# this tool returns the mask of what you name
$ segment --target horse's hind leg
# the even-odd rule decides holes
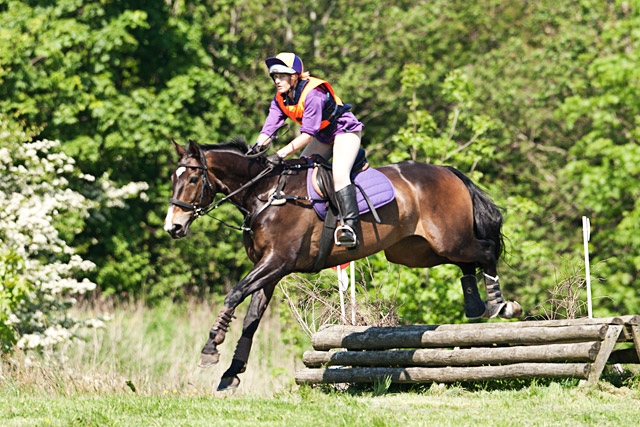
[[[487,310],[483,317],[488,318],[494,318],[498,316],[507,319],[520,317],[522,314],[522,308],[516,301],[505,301],[502,295],[499,282],[499,277],[494,267],[492,270],[486,269],[484,271],[484,277],[487,296]]]
[[[468,263],[459,265],[463,272],[463,275],[460,280],[463,289],[465,316],[470,319],[475,319],[483,317],[487,309],[485,302],[481,299],[477,285],[477,280],[475,274],[476,269],[475,264],[470,264]]]
[[[494,244],[489,241],[479,240],[481,250],[477,248],[473,251],[478,257],[476,263],[458,263],[464,275],[461,279],[464,297],[465,309],[465,315],[470,319],[482,317],[485,318],[493,318],[498,317],[508,319],[522,316],[522,308],[516,301],[505,301],[501,292],[496,266],[496,259],[494,253]],[[487,296],[486,303],[482,302],[478,291],[475,270],[475,265],[480,265],[483,271]]]

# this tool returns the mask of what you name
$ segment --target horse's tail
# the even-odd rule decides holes
[[[459,178],[466,186],[470,194],[472,199],[474,219],[474,230],[478,239],[485,239],[493,241],[495,245],[495,256],[497,261],[503,253],[504,249],[504,236],[502,232],[503,217],[501,208],[497,206],[487,194],[483,191],[469,178],[461,172],[453,167],[447,166],[447,168]]]

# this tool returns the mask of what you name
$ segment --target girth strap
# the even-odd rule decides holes
[[[325,267],[326,261],[333,243],[333,237],[334,231],[337,225],[337,217],[333,207],[330,207],[327,212],[324,223],[319,244],[319,250],[313,268],[316,272],[321,270]]]

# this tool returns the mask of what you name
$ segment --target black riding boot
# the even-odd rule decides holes
[[[334,236],[336,246],[355,247],[357,244],[357,240],[356,231],[359,219],[359,213],[356,196],[355,187],[352,183],[335,193],[341,217],[341,225],[336,230]]]

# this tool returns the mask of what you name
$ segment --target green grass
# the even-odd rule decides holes
[[[107,328],[89,335],[86,342],[65,348],[57,360],[30,358],[18,352],[0,363],[0,426],[268,426],[512,426],[609,426],[636,425],[640,415],[640,382],[636,373],[628,377],[612,376],[596,384],[580,384],[576,381],[508,381],[444,386],[436,384],[410,387],[396,386],[383,381],[371,386],[357,386],[341,392],[337,387],[297,387],[293,380],[295,371],[302,367],[299,352],[310,345],[294,347],[288,343],[295,325],[282,325],[277,307],[267,315],[259,331],[247,372],[241,375],[242,382],[239,389],[229,392],[215,392],[220,375],[227,369],[241,325],[241,317],[234,322],[226,342],[221,346],[222,360],[218,366],[205,371],[195,366],[210,325],[217,313],[217,307],[200,304],[177,306],[168,304],[153,311],[140,306],[106,310],[113,314]]]
[[[71,396],[51,396],[41,393],[25,393],[5,388],[0,395],[0,412],[3,426],[214,426],[221,425],[302,426],[395,426],[403,425],[420,426],[505,426],[516,425],[539,426],[613,426],[636,425],[640,411],[640,397],[637,391],[618,389],[600,385],[568,388],[553,383],[547,386],[533,386],[518,390],[469,392],[457,387],[437,388],[419,393],[391,393],[376,397],[371,394],[327,393],[307,387],[266,397],[228,394],[224,396],[211,395],[195,396],[183,393],[154,396],[142,396],[131,393],[102,394],[82,393]]]

